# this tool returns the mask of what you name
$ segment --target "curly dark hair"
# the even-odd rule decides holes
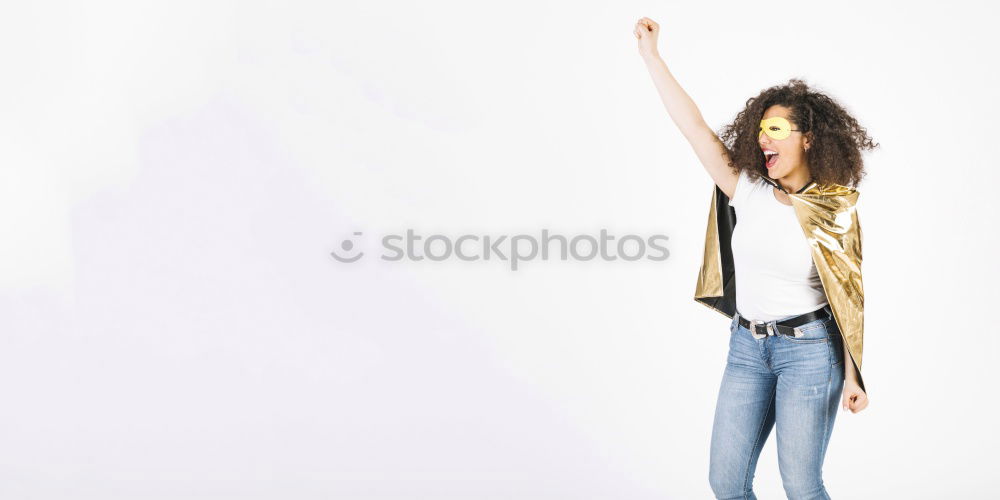
[[[757,96],[746,101],[746,107],[738,113],[734,120],[719,131],[719,137],[726,146],[729,157],[729,166],[737,171],[747,170],[750,179],[756,181],[766,175],[765,158],[758,142],[759,124],[766,110],[773,105],[781,105],[791,109],[789,120],[804,133],[811,133],[811,144],[806,154],[812,179],[821,184],[837,184],[855,188],[865,174],[863,166],[862,150],[871,150],[880,146],[869,137],[865,128],[842,106],[825,94],[812,89],[801,79],[792,77],[787,84],[774,86],[764,90]]]

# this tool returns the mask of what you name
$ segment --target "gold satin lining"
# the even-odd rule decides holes
[[[703,257],[703,263],[698,276],[695,298],[712,297],[721,297],[723,293],[720,244],[716,219],[716,197],[713,192],[709,215],[705,247]],[[724,314],[720,309],[712,308]]]

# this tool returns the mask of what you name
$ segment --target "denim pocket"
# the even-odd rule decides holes
[[[830,341],[830,335],[827,327],[827,323],[832,320],[831,318],[814,320],[795,328],[800,332],[800,336],[794,337],[786,335],[781,335],[782,338],[789,342],[798,344],[819,343]]]
[[[822,319],[817,319],[804,324],[797,327],[801,332],[807,332],[816,329],[826,329],[828,318],[820,318]]]

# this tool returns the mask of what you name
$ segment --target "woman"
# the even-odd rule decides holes
[[[717,136],[705,122],[695,104],[674,79],[657,51],[658,24],[645,17],[636,22],[634,36],[667,111],[715,182],[703,261],[695,299],[732,319],[728,358],[718,397],[711,440],[710,483],[717,499],[754,499],[752,484],[757,459],[772,427],[776,428],[779,468],[787,498],[829,498],[822,481],[822,465],[840,400],[843,408],[857,414],[869,404],[861,373],[863,314],[863,291],[861,279],[861,232],[855,208],[858,193],[854,188],[864,175],[861,151],[877,147],[857,121],[832,99],[797,80],[762,91]]]

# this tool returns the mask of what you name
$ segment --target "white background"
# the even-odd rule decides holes
[[[729,319],[692,301],[713,185],[659,101],[631,34],[636,19],[648,15],[663,27],[659,52],[716,130],[762,89],[798,76],[845,104],[883,147],[868,155],[859,211],[865,235],[866,326],[864,364],[871,406],[860,414],[839,413],[823,472],[832,497],[855,499],[995,498],[997,433],[996,220],[997,15],[989,3],[761,2],[474,3],[457,2],[291,2],[29,3],[7,6],[0,22],[3,79],[0,83],[0,228],[0,495],[4,498],[709,499],[708,457],[713,411],[725,361]],[[544,227],[561,234],[668,234],[670,258],[663,262],[534,261],[513,272],[502,261],[384,262],[374,257],[382,234],[538,234]],[[757,468],[756,491],[761,498],[783,498],[772,433]],[[327,255],[356,230],[369,254],[355,265],[340,264]]]

